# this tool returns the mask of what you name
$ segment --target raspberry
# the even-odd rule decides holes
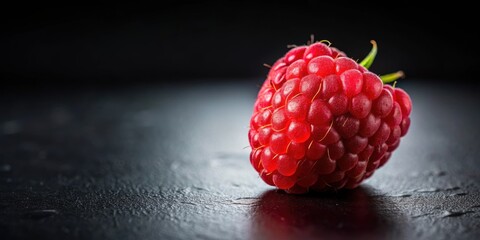
[[[356,187],[365,179],[371,176],[377,168],[385,164],[400,143],[400,138],[406,134],[410,125],[410,115],[412,107],[411,99],[404,90],[385,84],[393,81],[402,76],[401,72],[379,76],[367,70],[373,62],[377,49],[376,43],[372,41],[373,47],[368,56],[359,64],[339,50],[319,41],[308,46],[295,47],[289,51],[272,66],[266,80],[259,91],[250,122],[249,141],[252,148],[250,159],[252,165],[266,183],[292,193],[302,193],[310,190],[317,191],[344,188],[352,189]]]

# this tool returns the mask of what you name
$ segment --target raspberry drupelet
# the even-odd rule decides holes
[[[303,193],[310,190],[317,191],[345,188],[355,188],[365,179],[371,176],[375,170],[385,164],[400,143],[400,138],[407,133],[410,123],[410,115],[412,106],[410,97],[404,90],[384,84],[395,80],[402,76],[401,72],[386,75],[381,77],[367,70],[373,62],[377,51],[376,43],[372,41],[373,49],[360,64],[349,58],[342,52],[322,42],[317,42],[307,46],[295,47],[289,51],[272,66],[266,80],[259,91],[250,123],[249,140],[251,148],[250,160],[252,165],[266,183],[292,193]]]

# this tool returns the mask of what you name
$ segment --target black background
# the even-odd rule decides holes
[[[375,39],[379,45],[379,54],[371,70],[382,74],[404,69],[408,78],[444,80],[454,79],[457,83],[473,81],[477,39],[468,30],[474,19],[473,9],[458,2],[421,6],[419,2],[398,1],[381,4],[372,2],[334,3],[325,1],[265,2],[233,2],[213,1],[191,2],[164,1],[157,7],[142,5],[67,6],[28,5],[1,8],[0,63],[0,76],[4,83],[45,85],[51,83],[74,83],[81,84],[186,81],[232,81],[232,79],[263,78],[268,71],[261,64],[272,63],[287,51],[286,44],[305,44],[311,33],[318,39],[327,39],[354,59],[362,59],[370,49],[370,40]]]
[[[475,78],[478,39],[474,38],[476,9],[458,2],[421,6],[419,2],[391,1],[381,4],[368,1],[352,3],[327,1],[255,2],[157,2],[158,7],[138,5],[68,6],[29,5],[0,7],[0,239],[361,239],[477,239],[480,234],[480,166],[478,92],[480,87]],[[371,69],[379,75],[403,69],[408,76],[396,84],[410,93],[413,103],[410,130],[387,164],[355,190],[296,196],[277,191],[263,183],[249,163],[248,125],[258,88],[268,71],[262,64],[271,64],[287,51],[286,44],[305,44],[311,33],[318,39],[327,39],[354,59],[361,59],[370,51],[370,39],[378,41],[379,53]]]

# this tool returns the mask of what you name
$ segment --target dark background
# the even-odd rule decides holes
[[[210,1],[193,2],[162,1],[159,7],[140,5],[62,6],[28,5],[0,8],[0,76],[4,83],[45,85],[50,83],[107,84],[170,81],[220,81],[249,78],[262,79],[268,71],[261,64],[266,63],[271,64],[287,51],[286,44],[305,44],[311,34],[315,34],[317,40],[327,39],[354,59],[362,59],[371,48],[369,41],[374,38],[379,44],[379,53],[372,70],[380,74],[404,70],[409,78],[444,80],[455,79],[464,82],[472,81],[475,63],[477,39],[471,36],[471,31],[465,31],[474,19],[473,9],[459,2],[421,6],[415,1],[398,1],[384,4],[363,2],[338,4],[327,1],[299,1],[284,3],[276,1],[260,3],[240,1],[236,2]]]
[[[160,7],[141,5],[69,6],[30,4],[0,8],[0,239],[343,239],[477,239],[480,234],[480,166],[478,94],[480,87],[476,78],[478,39],[472,36],[477,29],[475,9],[458,1],[421,7],[417,2],[398,1],[381,4],[368,1],[341,4],[330,1],[253,2],[173,2],[157,1]],[[370,51],[370,39],[377,40],[380,50],[372,69],[378,75],[404,69],[408,77],[396,84],[410,93],[413,103],[410,130],[387,164],[355,190],[301,195],[289,195],[264,184],[249,163],[248,125],[258,88],[268,71],[262,64],[271,64],[287,51],[286,44],[304,44],[312,33],[319,39],[327,39],[354,59],[361,59]]]

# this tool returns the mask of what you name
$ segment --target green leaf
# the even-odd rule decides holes
[[[403,71],[398,71],[394,73],[387,74],[380,76],[381,79],[384,84],[386,83],[390,83],[395,81],[400,78],[403,78],[405,76]]]
[[[368,55],[360,62],[361,63],[359,64],[368,69],[373,63],[375,59],[377,52],[377,45],[375,41],[373,40],[371,40],[372,48]]]

